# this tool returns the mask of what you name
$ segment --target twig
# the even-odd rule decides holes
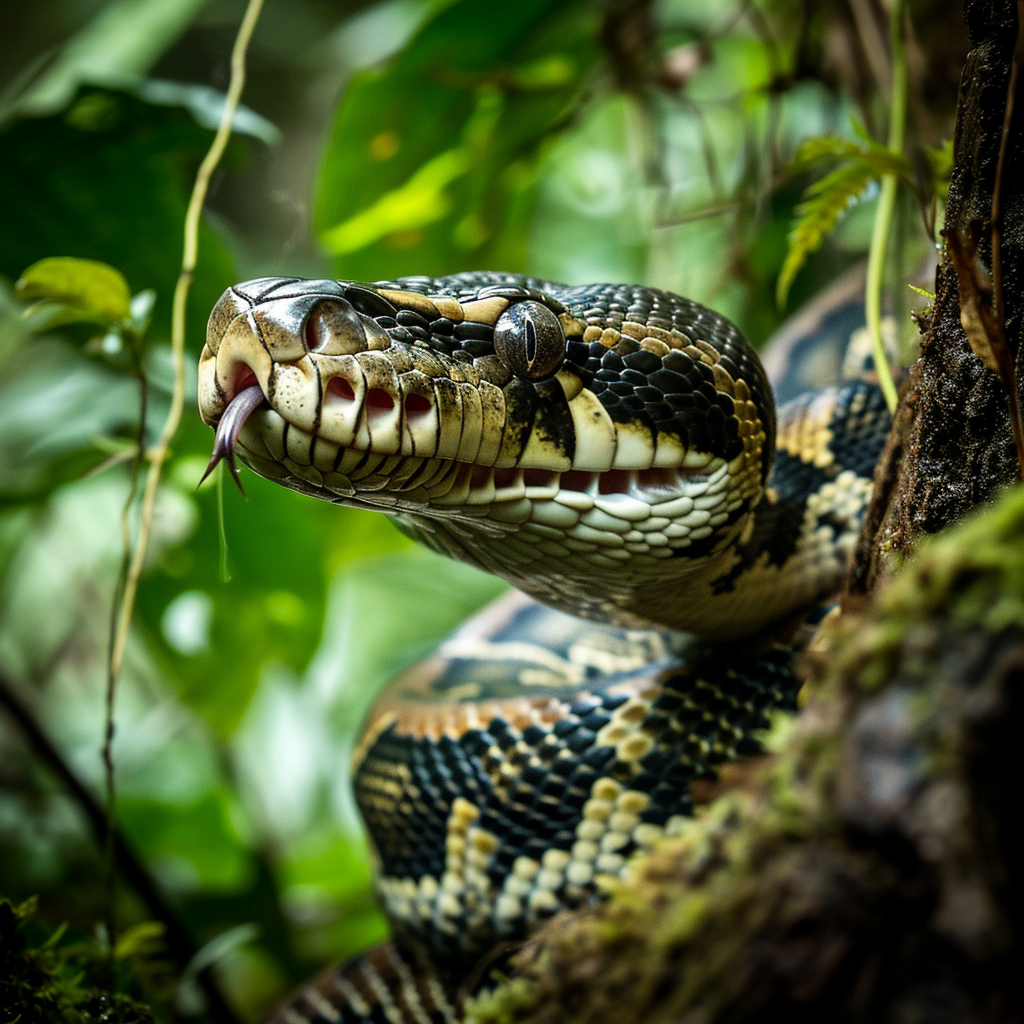
[[[116,678],[110,671],[108,662],[108,674],[105,695],[105,727],[101,754],[105,779],[105,834],[103,846],[106,875],[106,906],[108,983],[113,989],[114,979],[114,950],[116,943],[115,895],[113,841],[115,818],[115,771],[113,757],[113,743],[115,731],[114,706],[115,700]],[[139,417],[135,451],[131,460],[130,481],[121,516],[122,556],[111,612],[109,645],[112,652],[116,633],[116,609],[123,594],[130,564],[131,550],[131,511],[135,503],[140,472],[145,450],[148,395],[148,384],[142,359],[142,339],[132,330],[127,338],[139,389]]]
[[[109,838],[114,862],[126,882],[138,895],[145,905],[149,914],[164,925],[167,949],[182,971],[197,953],[197,948],[172,907],[166,900],[152,876],[116,827],[108,833],[107,817],[103,807],[73,771],[41,727],[19,694],[20,687],[0,670],[0,704],[7,712],[40,760],[44,762],[61,782],[81,809],[95,837],[98,846],[103,849]],[[222,1024],[238,1024],[237,1019],[218,989],[209,969],[200,973],[199,980],[207,999],[209,1015]]]
[[[867,325],[872,342],[874,361],[880,384],[890,412],[895,412],[897,396],[881,333],[881,300],[886,251],[893,215],[898,183],[897,175],[888,174],[883,176],[870,245],[866,280],[865,303]],[[892,81],[889,133],[887,145],[892,152],[902,155],[907,101],[907,74],[905,49],[903,43],[903,23],[905,15],[905,0],[893,0],[890,22]]]
[[[188,292],[193,279],[197,260],[200,217],[212,175],[224,152],[231,134],[232,121],[244,86],[246,52],[264,0],[249,0],[234,43],[231,58],[231,76],[219,125],[212,143],[198,170],[185,216],[182,264],[172,301],[171,345],[175,374],[170,408],[157,443],[148,455],[149,465],[140,515],[138,537],[123,579],[119,604],[112,626],[106,698],[106,722],[103,753],[107,783],[107,835],[113,836],[114,801],[112,747],[114,728],[113,708],[116,683],[122,667],[135,600],[151,532],[156,496],[163,466],[169,454],[170,444],[180,423],[184,405],[185,381],[185,316]],[[108,939],[112,951],[114,943],[113,900],[109,901],[108,913]],[[127,511],[134,496],[134,480],[122,525],[126,533],[126,555],[128,518]],[[140,440],[140,459],[144,449]]]
[[[1018,31],[1011,66],[993,193],[991,216],[992,250],[992,278],[994,307],[997,321],[1005,326],[1005,314],[1001,266],[1002,196],[1005,161],[1012,121],[1020,66],[1024,61],[1024,0],[1017,0]]]
[[[969,223],[969,231],[955,230],[944,232],[948,253],[956,272],[958,282],[961,323],[971,349],[986,367],[999,375],[1006,392],[1020,471],[1024,479],[1024,424],[1022,426],[1013,358],[1007,343],[1004,321],[996,316],[991,274],[980,258],[978,244],[982,229],[981,223],[976,220]]]

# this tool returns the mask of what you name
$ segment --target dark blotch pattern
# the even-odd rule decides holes
[[[475,824],[500,838],[490,869],[490,879],[499,890],[519,855],[540,859],[547,849],[570,850],[595,781],[610,776],[627,788],[649,794],[651,801],[641,820],[662,826],[672,815],[692,813],[691,782],[713,777],[717,764],[760,749],[758,734],[769,725],[769,712],[775,708],[793,709],[798,684],[791,670],[791,652],[779,650],[756,656],[727,654],[708,646],[694,646],[686,657],[626,676],[609,676],[592,684],[593,692],[571,704],[569,712],[550,729],[533,726],[518,730],[502,717],[493,717],[484,728],[465,730],[458,738],[416,739],[390,727],[374,741],[354,775],[356,798],[379,855],[382,876],[418,880],[424,875],[439,879],[444,875],[448,819],[457,796],[469,801],[481,812]],[[637,693],[652,685],[660,688],[641,725],[654,741],[653,749],[638,762],[619,761],[614,746],[596,746],[597,734],[628,697],[606,691],[633,679]],[[446,933],[424,920],[416,929],[440,957],[454,960],[479,954],[501,938],[522,938],[522,932],[497,934],[492,926],[471,935],[463,926]],[[588,895],[566,884],[557,894],[561,905],[572,906]],[[627,856],[635,849],[632,843],[617,852]]]
[[[771,391],[757,357],[737,329],[720,315],[695,302],[661,290],[635,285],[600,284],[571,287],[513,274],[473,273],[437,278],[404,278],[376,285],[431,296],[446,295],[464,302],[493,297],[540,302],[556,313],[565,310],[581,324],[616,330],[629,323],[678,332],[680,345],[708,344],[715,351],[720,367],[735,380],[745,380],[765,422],[769,450],[774,442]],[[713,370],[701,359],[676,348],[663,358],[642,348],[639,342],[623,333],[614,348],[573,336],[567,338],[565,367],[577,373],[603,404],[613,421],[639,424],[654,436],[657,431],[677,435],[682,445],[731,460],[743,450],[731,397],[717,390]],[[438,320],[428,325],[399,316],[396,323],[377,321],[396,338],[396,327],[430,332],[429,345],[452,355],[461,347],[476,359],[493,353],[493,326],[466,321],[438,331]],[[561,424],[543,422],[544,429],[551,437],[572,436]],[[564,400],[556,395],[553,404],[564,406]]]
[[[804,521],[809,497],[842,472],[850,469],[860,477],[870,477],[885,444],[892,421],[883,394],[877,384],[858,379],[850,381],[836,389],[832,413],[829,423],[831,462],[823,466],[815,465],[813,452],[803,453],[801,457],[784,450],[776,450],[769,485],[776,493],[776,502],[762,501],[755,512],[755,527],[749,542],[739,550],[740,562],[713,584],[714,593],[725,593],[733,588],[737,579],[766,551],[769,565],[781,566],[792,556],[805,529]],[[860,528],[861,514],[850,520],[827,514],[819,519],[818,526],[829,526],[835,538]],[[779,411],[779,423],[801,418],[814,395],[805,395],[793,400]]]

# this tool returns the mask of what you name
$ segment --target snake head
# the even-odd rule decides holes
[[[223,456],[293,489],[337,503],[382,511],[429,546],[497,573],[548,603],[594,617],[639,624],[650,621],[642,607],[686,573],[715,562],[748,530],[770,466],[775,430],[770,391],[755,354],[731,324],[705,308],[669,293],[631,286],[559,286],[512,274],[471,274],[371,284],[275,277],[249,281],[226,290],[211,315],[200,365],[199,402],[202,419],[218,431],[211,467]],[[595,578],[609,581],[600,598],[593,595]]]

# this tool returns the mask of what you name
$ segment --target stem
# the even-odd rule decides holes
[[[1006,152],[1013,119],[1020,66],[1024,61],[1024,0],[1017,0],[1017,34],[1010,72],[993,192],[991,213],[992,273],[993,308],[996,328],[1001,346],[1000,372],[1007,392],[1015,444],[1021,475],[1024,480],[1024,424],[1022,420],[1014,364],[1007,345],[1007,341],[1001,253],[1002,244],[1002,198]]]
[[[170,409],[159,439],[149,456],[150,466],[146,481],[138,537],[126,583],[110,658],[110,676],[116,679],[121,667],[137,590],[150,535],[156,494],[163,465],[168,456],[170,444],[180,422],[184,403],[185,370],[184,347],[186,300],[196,266],[200,217],[212,174],[220,160],[230,137],[232,120],[245,82],[245,57],[248,45],[264,0],[249,0],[232,50],[230,82],[219,126],[210,148],[199,168],[185,217],[183,259],[173,298],[171,344],[175,370],[174,385]]]
[[[134,372],[139,385],[139,420],[136,437],[136,450],[131,462],[129,487],[121,513],[122,557],[112,607],[110,627],[110,644],[112,652],[116,630],[116,609],[123,595],[130,565],[131,549],[131,513],[138,491],[138,482],[145,451],[148,384],[142,359],[142,339],[133,332],[125,331],[122,337],[131,351]],[[115,704],[116,676],[110,673],[109,666],[105,696],[105,717],[104,738],[101,752],[105,782],[105,834],[103,846],[106,875],[106,917],[108,945],[108,963],[109,983],[113,987],[114,975],[114,948],[116,943],[115,888],[113,839],[115,824],[115,770],[113,756],[113,742],[115,734],[114,708]]]
[[[210,148],[199,167],[185,215],[182,264],[172,301],[171,349],[174,366],[174,383],[170,408],[157,443],[148,455],[150,464],[146,479],[136,544],[126,572],[122,572],[123,585],[111,637],[106,700],[106,723],[103,754],[107,784],[107,818],[105,847],[113,854],[114,767],[112,757],[112,743],[114,732],[113,707],[116,684],[123,662],[138,587],[150,537],[156,496],[163,466],[169,455],[170,445],[180,423],[184,405],[185,383],[185,317],[188,292],[193,279],[197,261],[200,218],[212,175],[224,152],[230,137],[233,118],[244,86],[246,52],[264,0],[249,0],[232,49],[230,81],[219,125]],[[112,891],[108,907],[108,923],[111,958],[114,944]],[[128,505],[122,521],[128,551]],[[140,441],[139,458],[143,458],[144,446]],[[134,499],[134,483],[128,501]]]
[[[1024,0],[1017,0],[1018,31],[1010,73],[993,193],[991,215],[992,247],[992,276],[994,308],[997,322],[1005,326],[1005,313],[1002,282],[1001,257],[1002,203],[1003,181],[1007,144],[1012,123],[1020,62],[1024,59]]]
[[[887,244],[893,216],[898,183],[896,175],[883,175],[869,252],[865,299],[867,325],[872,342],[874,360],[880,384],[890,412],[896,411],[897,395],[881,335],[881,308],[883,277]],[[894,0],[890,18],[890,36],[892,56],[892,84],[888,149],[902,156],[907,102],[907,72],[903,33],[903,25],[905,14],[905,0]]]

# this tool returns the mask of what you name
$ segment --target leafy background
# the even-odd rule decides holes
[[[245,474],[249,500],[223,490],[227,574],[223,570],[217,485],[197,485],[213,440],[194,409],[194,367],[209,307],[233,280],[278,273],[363,279],[488,267],[521,270],[565,281],[633,280],[681,291],[724,312],[760,345],[788,312],[865,256],[880,172],[863,137],[886,137],[886,5],[867,0],[602,2],[577,0],[386,0],[380,3],[268,0],[251,48],[244,111],[208,204],[188,318],[189,400],[157,504],[153,543],[116,699],[116,824],[201,953],[186,972],[169,968],[148,908],[131,885],[117,885],[114,905],[125,966],[116,983],[147,1001],[159,1020],[207,1018],[195,971],[208,962],[238,1020],[253,1020],[322,963],[358,952],[387,932],[371,893],[368,855],[349,794],[347,763],[362,714],[383,682],[502,589],[494,580],[411,547],[383,518],[305,499]],[[123,459],[139,429],[138,384],[125,353],[84,326],[34,331],[12,289],[23,269],[45,256],[77,256],[111,263],[137,292],[156,292],[143,358],[149,393],[146,436],[155,439],[169,404],[169,303],[181,258],[181,226],[191,181],[218,118],[241,3],[217,0],[44,0],[5,11],[0,95],[0,671],[70,768],[101,801],[105,666],[129,472]],[[103,859],[80,807],[12,721],[0,711],[0,894],[18,902],[38,895],[31,942],[68,923],[50,945],[87,958],[103,948],[107,900]],[[929,249],[965,34],[946,4],[910,3],[910,137],[887,277],[888,303],[911,340],[906,281]],[[775,301],[780,269],[822,245],[795,273],[785,307]],[[817,184],[832,169],[842,187]]]

